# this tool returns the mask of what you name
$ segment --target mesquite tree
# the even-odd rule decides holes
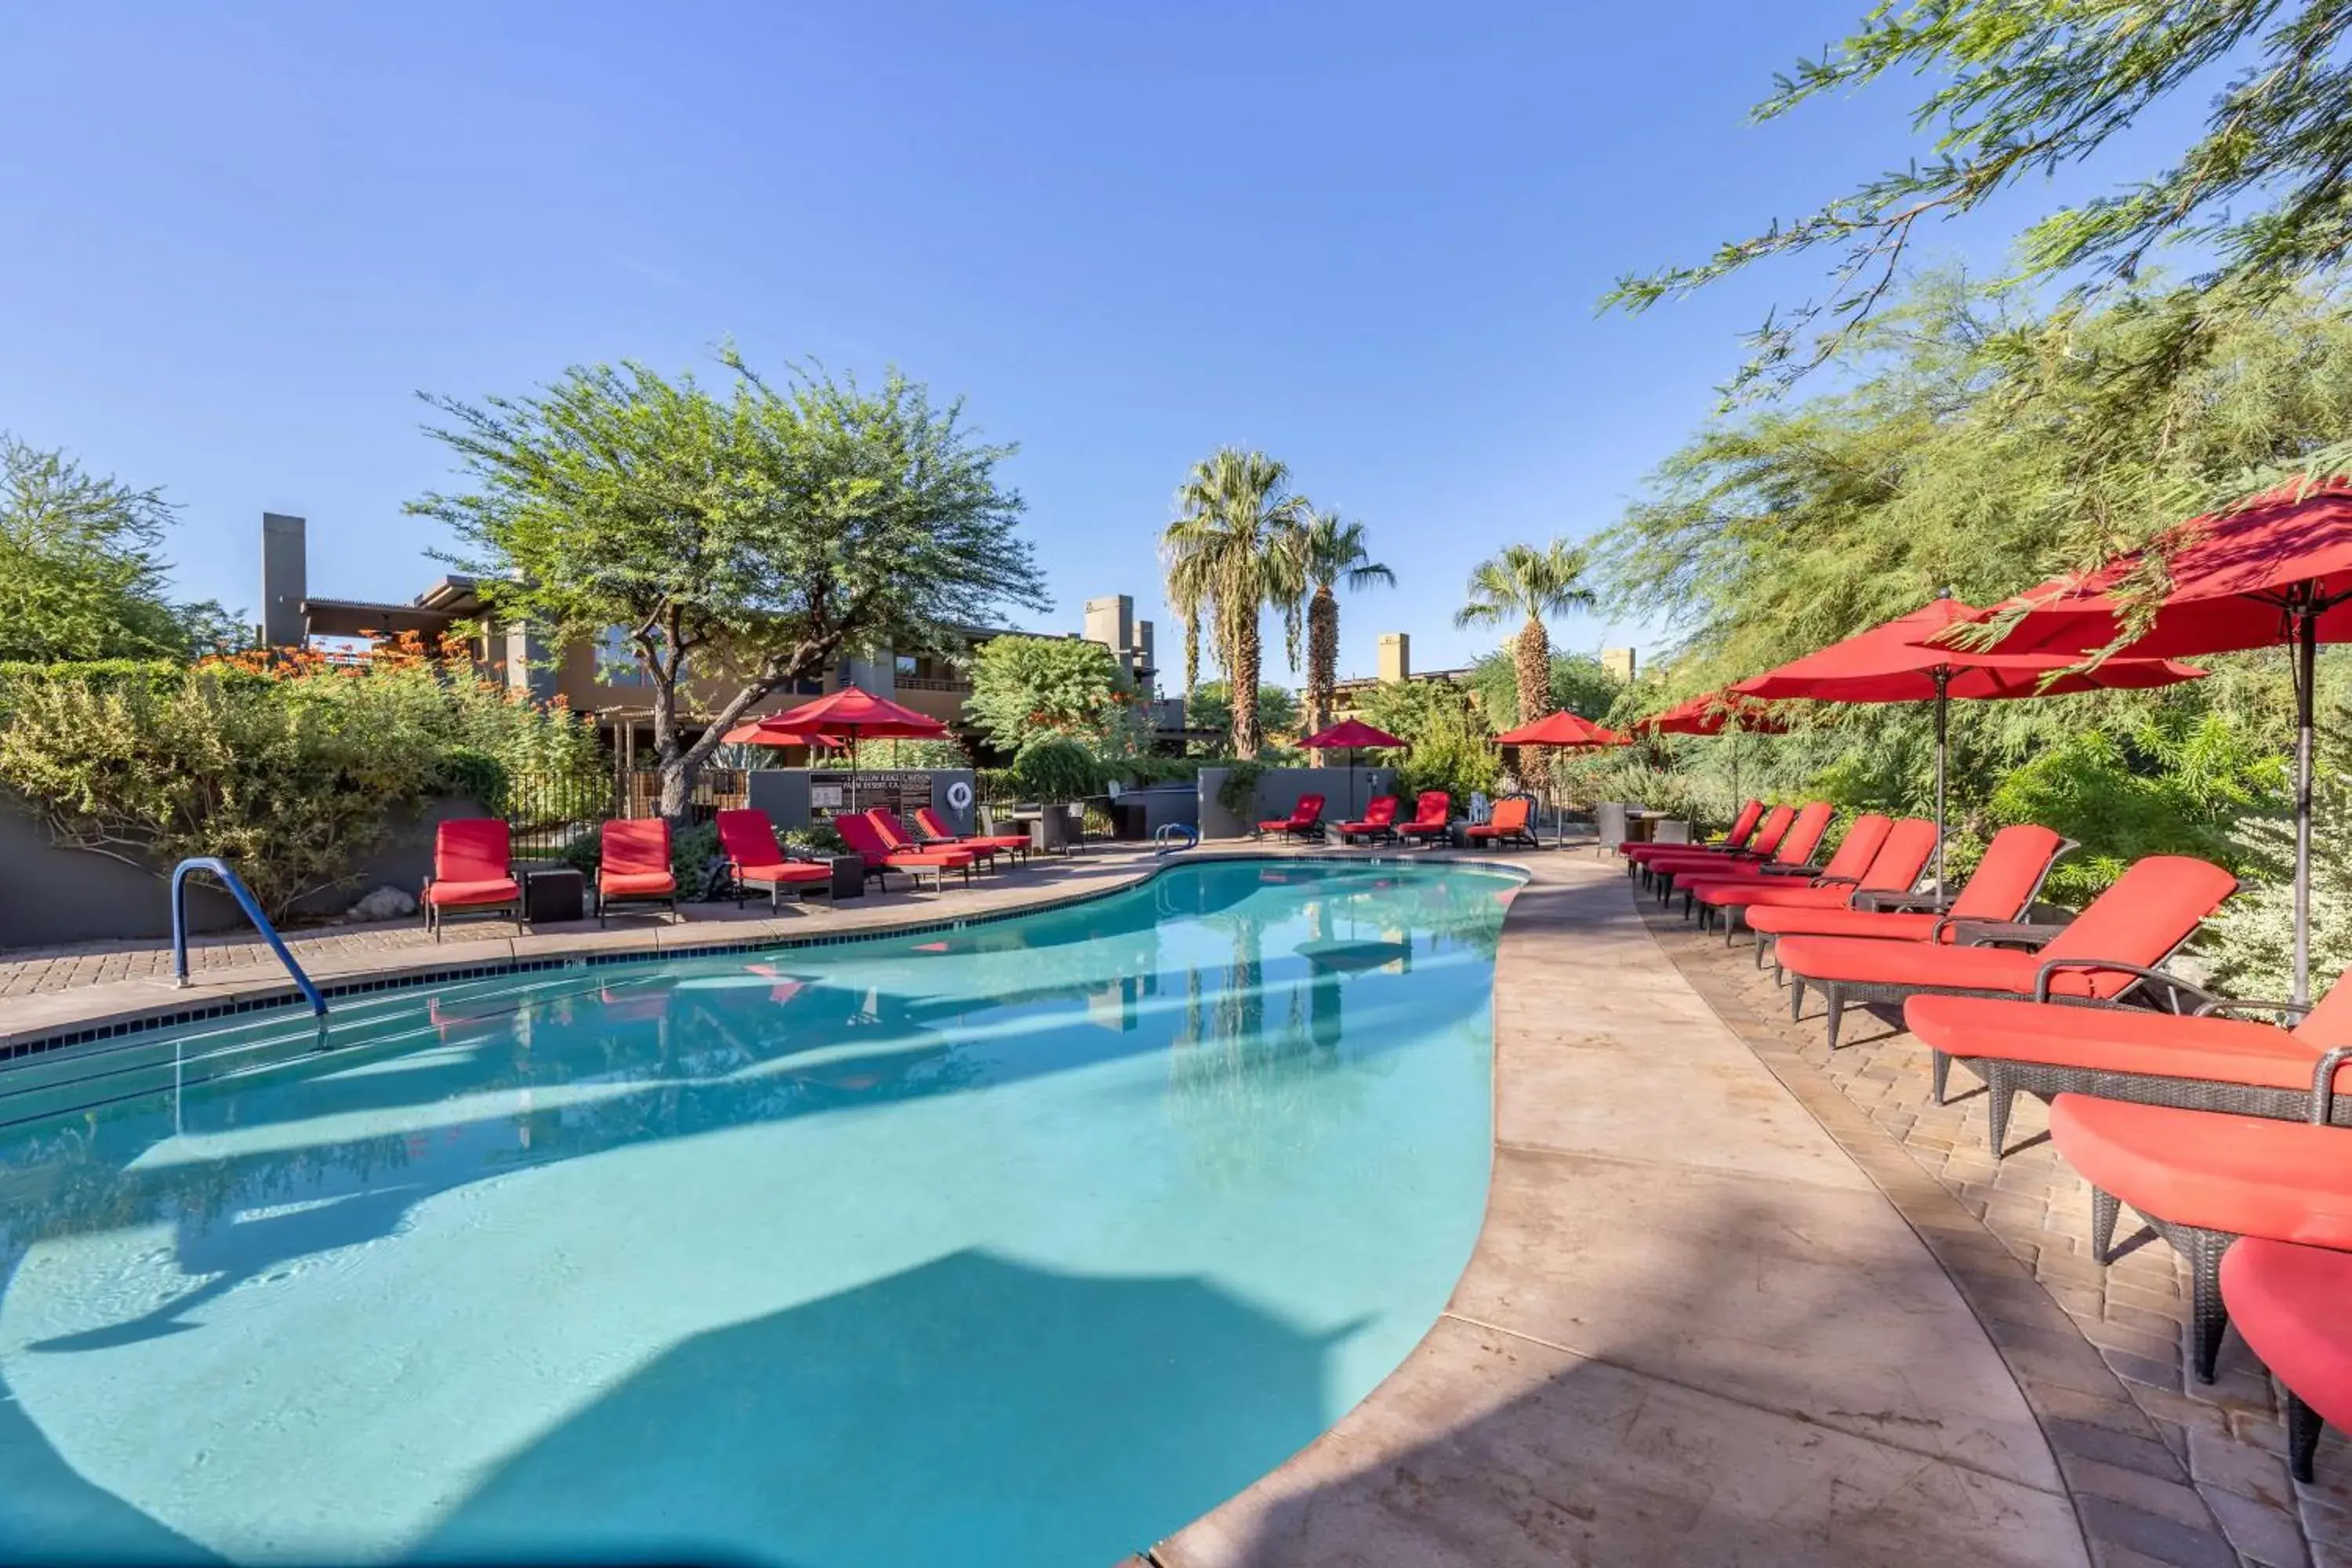
[[[1750,340],[1755,349],[1734,389],[1775,390],[1841,353],[1882,307],[1896,301],[1906,251],[1923,224],[1961,216],[2018,186],[2085,162],[2159,100],[2182,93],[2210,94],[2201,128],[2155,173],[2046,213],[2023,233],[2017,258],[2025,279],[2064,279],[2091,290],[2135,282],[2150,255],[2177,241],[2188,247],[2204,308],[2180,317],[2178,340],[2138,369],[2158,383],[2205,360],[2216,321],[2263,307],[2352,258],[2352,0],[1886,0],[1871,7],[1852,37],[1784,75],[1752,117],[1761,122],[1883,79],[1927,84],[1912,120],[1934,138],[1926,158],[1891,148],[1890,170],[1814,209],[1723,244],[1706,260],[1622,279],[1605,302],[1640,310],[1762,259],[1825,248],[1833,257],[1827,295],[1776,310]]]
[[[619,631],[648,681],[664,816],[683,816],[696,773],[730,726],[770,693],[830,671],[845,653],[860,647],[932,648],[952,639],[951,626],[988,619],[1010,605],[1046,606],[1031,545],[1016,532],[1023,500],[997,482],[996,468],[1013,448],[978,442],[962,424],[961,403],[935,407],[923,386],[893,374],[874,390],[817,373],[771,386],[730,352],[722,357],[734,380],[723,394],[638,366],[577,368],[530,396],[472,403],[426,396],[450,422],[428,431],[449,447],[473,489],[423,497],[407,510],[447,523],[467,549],[448,559],[477,574],[492,615],[522,618],[566,644]],[[724,693],[707,714],[682,714],[680,691],[689,671]]]

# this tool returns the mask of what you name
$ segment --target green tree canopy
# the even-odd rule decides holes
[[[1902,164],[1808,213],[1723,245],[1707,260],[1622,279],[1608,300],[1639,310],[1765,258],[1825,249],[1833,255],[1828,292],[1769,317],[1735,385],[1780,385],[1845,350],[1853,333],[1899,295],[1900,268],[1922,224],[1968,213],[2016,185],[2080,163],[2132,127],[2143,109],[2178,93],[2209,91],[2215,73],[2226,71],[2199,134],[2163,168],[2093,198],[2050,211],[2024,233],[2019,262],[2025,278],[2068,277],[2087,287],[2135,283],[2148,258],[2169,242],[2185,241],[2210,261],[2198,286],[2210,308],[2179,321],[2175,357],[2198,358],[2195,342],[2218,314],[2254,308],[2343,263],[2352,244],[2352,126],[2348,0],[1881,0],[1844,42],[1793,68],[1753,115],[1760,122],[1887,77],[1927,84],[1913,121],[1935,133],[1931,156]]]
[[[1597,721],[1608,716],[1626,687],[1591,654],[1553,654],[1550,658],[1546,712],[1563,710]],[[1542,717],[1543,713],[1522,713],[1518,700],[1517,658],[1513,650],[1506,647],[1481,657],[1473,666],[1465,682],[1478,697],[1482,712],[1496,731]]]
[[[179,604],[169,597],[169,566],[161,552],[175,510],[157,489],[138,489],[111,478],[91,476],[61,452],[38,450],[0,432],[0,660],[31,662],[130,658],[180,658],[245,641],[236,620],[214,603]]]
[[[682,813],[696,769],[744,712],[771,691],[828,671],[846,649],[880,645],[908,652],[942,647],[954,625],[996,618],[1007,605],[1045,605],[1031,545],[1016,531],[1023,502],[996,478],[1012,448],[978,442],[964,426],[960,404],[934,406],[925,387],[894,374],[875,390],[816,373],[772,386],[730,353],[733,385],[719,395],[688,376],[671,381],[639,364],[574,369],[537,394],[474,403],[426,396],[449,423],[432,428],[474,488],[421,498],[409,510],[447,523],[466,548],[455,560],[481,577],[493,611],[530,620],[568,642],[620,628],[649,683],[665,814]],[[679,689],[690,658],[698,675],[720,678],[730,691],[690,743],[680,726]]]
[[[965,711],[999,751],[1014,754],[1043,735],[1062,735],[1078,739],[1105,758],[1131,756],[1140,750],[1140,714],[1135,684],[1107,646],[1081,638],[1003,635],[981,645],[971,662],[972,692]]]
[[[2168,338],[2189,300],[2176,291],[2124,297],[2061,322],[2020,316],[2004,300],[1937,278],[1859,334],[1844,389],[1748,413],[1704,431],[1660,468],[1646,495],[1596,543],[1596,576],[1619,613],[1664,620],[1676,636],[1661,685],[1676,697],[1723,686],[1919,606],[1945,586],[1977,604],[1993,603],[2081,557],[2087,541],[2126,549],[2236,482],[2231,477],[2310,451],[2352,426],[2352,325],[2326,295],[2293,293],[2271,311],[2224,322],[2213,356],[2150,400],[2107,373]],[[2157,691],[1953,705],[1953,796],[1958,849],[2011,820],[2043,820],[2084,841],[2053,889],[2077,900],[2137,855],[2189,847],[2229,858],[2239,820],[2280,806],[2277,763],[2293,714],[2283,657],[2268,652],[2209,660],[2210,679]],[[1932,800],[1932,729],[1928,705],[1792,705],[1791,735],[1667,742],[1664,748],[1693,768],[1718,772],[1741,757],[1744,791],[1819,792],[1851,806],[1919,812]]]
[[[1230,738],[1234,723],[1231,683],[1221,679],[1197,684],[1184,709],[1188,728],[1216,731]],[[1285,688],[1264,684],[1257,689],[1256,707],[1264,736],[1297,737],[1303,711],[1296,695]]]

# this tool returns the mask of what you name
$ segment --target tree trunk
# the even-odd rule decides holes
[[[1518,723],[1528,724],[1544,716],[1550,709],[1548,632],[1540,617],[1529,617],[1517,636],[1515,651],[1517,695],[1519,708]],[[1522,785],[1539,797],[1549,796],[1549,769],[1548,748],[1536,746],[1520,747]]]
[[[1255,760],[1262,746],[1257,698],[1262,650],[1258,613],[1254,605],[1246,615],[1236,616],[1233,630],[1233,656],[1228,671],[1233,721],[1233,743],[1235,755],[1244,760]]]
[[[1309,603],[1307,614],[1308,652],[1308,679],[1305,706],[1306,733],[1318,734],[1332,723],[1339,639],[1339,613],[1336,598],[1328,585],[1319,586]],[[1309,753],[1309,765],[1321,766],[1325,761],[1321,748],[1316,748]]]

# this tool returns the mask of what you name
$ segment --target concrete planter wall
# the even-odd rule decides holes
[[[142,868],[94,852],[57,847],[37,817],[14,802],[0,804],[0,883],[8,892],[0,901],[0,949],[97,941],[160,939],[170,935],[168,867]],[[449,818],[487,815],[477,802],[453,797],[429,802],[420,810],[395,820],[351,882],[298,902],[296,918],[322,919],[340,912],[374,889],[389,885],[415,895],[431,868],[435,826]],[[236,930],[246,923],[233,902],[207,879],[191,880],[188,907],[191,925],[199,933]]]
[[[1394,792],[1395,769],[1368,766],[1353,770],[1344,767],[1266,769],[1259,774],[1255,801],[1245,817],[1226,810],[1217,798],[1231,770],[1224,768],[1202,768],[1198,780],[1199,826],[1205,840],[1248,836],[1257,821],[1289,816],[1303,795],[1320,792],[1328,798],[1323,819],[1334,823],[1360,814],[1373,795]]]

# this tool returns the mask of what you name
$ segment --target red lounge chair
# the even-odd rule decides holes
[[[923,876],[930,875],[936,888],[943,889],[944,871],[957,869],[968,885],[976,853],[969,848],[893,849],[872,817],[867,815],[845,813],[830,819],[852,852],[859,854],[866,863],[866,874],[887,889],[887,871],[898,869],[919,886]]]
[[[1738,862],[1727,868],[1717,858],[1702,853],[1696,858],[1656,857],[1645,863],[1643,869],[1662,905],[1669,902],[1681,879],[1698,880],[1712,877],[1745,874],[1763,864],[1790,871],[1807,868],[1833,819],[1835,809],[1831,802],[1822,801],[1810,803],[1800,810],[1768,860]]]
[[[421,896],[426,924],[437,942],[441,938],[441,929],[453,913],[509,916],[522,925],[522,892],[511,868],[509,826],[504,819],[452,819],[436,826],[434,872],[425,880]]]
[[[1647,842],[1620,846],[1629,863],[1629,877],[1637,875],[1644,887],[1648,884],[1648,863],[1661,858],[1726,858],[1735,860],[1765,858],[1772,855],[1796,818],[1797,807],[1784,805],[1773,806],[1744,842],[1727,841],[1702,845]]]
[[[1751,799],[1744,804],[1727,832],[1699,844],[1664,844],[1628,841],[1614,846],[1621,857],[1636,865],[1664,850],[1682,853],[1695,850],[1712,853],[1736,853],[1745,849],[1766,820],[1766,808],[1760,800]]]
[[[1914,817],[1886,824],[1863,872],[1855,876],[1840,866],[1865,819],[1859,819],[1821,877],[1791,887],[1796,879],[1765,877],[1699,883],[1696,891],[1704,927],[1719,918],[1724,925],[1727,946],[1750,912],[1763,908],[1848,910],[1858,894],[1900,896],[1912,889],[1932,857],[1937,836],[1933,820]]]
[[[2292,1004],[2208,998],[2189,1016],[2137,1012],[2094,1012],[1978,997],[1917,996],[1905,1004],[1906,1026],[1933,1051],[1935,1094],[1942,1103],[1951,1062],[1958,1060],[1988,1085],[1996,1158],[2003,1150],[2007,1120],[2016,1094],[2086,1093],[2107,1099],[2285,1120],[2352,1118],[2352,1097],[2336,1102],[2335,1096],[2352,1092],[2352,970],[2345,976],[2291,1031],[2259,1020],[2219,1016],[2230,1012],[2296,1013]]]
[[[780,907],[780,892],[785,886],[830,887],[831,865],[789,859],[782,855],[772,821],[763,810],[739,809],[719,811],[715,817],[718,834],[740,910],[748,886],[766,886],[771,893],[772,910]]]
[[[1300,796],[1288,818],[1265,820],[1256,824],[1255,837],[1274,833],[1285,837],[1320,839],[1325,836],[1321,817],[1327,798],[1321,794],[1310,793]]]
[[[2057,929],[2038,952],[1995,945],[1956,945],[1816,936],[1782,937],[1775,959],[1790,978],[1793,1018],[1801,1016],[1805,987],[1821,988],[1827,1003],[1829,1045],[1835,1049],[1845,1007],[1854,1003],[1899,1002],[1919,994],[2026,996],[2100,1005],[2114,1004],[2147,982],[2172,983],[2156,970],[2237,887],[2236,878],[2217,866],[2189,857],[2158,856],[2136,862],[2072,924]]]
[[[666,819],[655,818],[609,820],[602,825],[600,864],[597,881],[599,927],[614,903],[666,903],[674,921],[677,918],[676,880],[671,867],[670,834]]]
[[[1446,791],[1423,791],[1417,798],[1415,815],[1411,820],[1396,825],[1395,833],[1400,838],[1427,841],[1450,837],[1450,796]]]
[[[1829,862],[1816,871],[1810,868],[1785,868],[1775,863],[1748,863],[1678,873],[1674,889],[1684,896],[1684,915],[1696,915],[1705,930],[1712,924],[1708,907],[1698,896],[1704,891],[1741,889],[1789,889],[1818,883],[1842,885],[1850,890],[1871,866],[1893,825],[1891,819],[1880,813],[1858,816]]]
[[[1865,907],[1843,910],[1759,907],[1748,911],[1748,924],[1759,934],[1757,964],[1763,964],[1764,940],[1798,935],[1859,937],[1895,941],[1952,941],[1956,922],[1965,921],[2006,923],[2021,920],[2035,900],[2051,867],[2072,844],[2052,830],[2032,824],[2005,827],[1994,836],[1973,875],[1948,906],[1933,896],[1916,901],[1880,895],[1858,902]]]
[[[921,836],[908,830],[903,822],[887,807],[871,807],[865,815],[874,825],[887,847],[894,853],[919,853],[934,850],[946,853],[969,852],[974,858],[974,863],[984,869],[993,870],[997,848],[992,845],[970,842],[949,846],[937,846],[927,843]]]
[[[1032,838],[1026,834],[999,835],[961,835],[952,831],[931,807],[921,807],[915,812],[915,826],[919,837],[919,847],[960,847],[1010,854],[1018,861],[1026,861],[1033,848]]]
[[[2314,1482],[2313,1461],[2325,1422],[2352,1429],[2352,1319],[2346,1315],[2345,1303],[2352,1299],[2352,1253],[2251,1237],[2230,1249],[2220,1266],[2221,1295],[2244,1342],[2286,1389],[2289,1459],[2295,1480]]]
[[[2352,1247],[2352,1130],[2065,1095],[2053,1101],[2050,1120],[2052,1141],[2094,1190],[2093,1258],[2103,1264],[2109,1257],[2119,1204],[2127,1204],[2191,1265],[2193,1365],[2199,1382],[2211,1384],[2227,1320],[2218,1277],[2223,1254],[2240,1236],[2340,1248]]]
[[[1385,795],[1373,797],[1368,804],[1365,816],[1359,820],[1339,824],[1338,830],[1344,845],[1359,837],[1365,837],[1376,842],[1395,837],[1395,820],[1400,805],[1397,796]]]
[[[1670,880],[1676,867],[1699,867],[1701,874],[1711,874],[1728,864],[1740,865],[1775,860],[1803,828],[1813,830],[1814,842],[1802,845],[1799,861],[1809,857],[1834,814],[1828,803],[1811,803],[1804,807],[1779,806],[1769,816],[1748,849],[1727,853],[1699,846],[1668,844],[1651,847],[1656,851],[1639,863],[1642,884],[1655,889],[1663,877]]]
[[[1541,847],[1531,826],[1532,796],[1512,795],[1496,802],[1488,823],[1470,825],[1465,831],[1473,847],[1483,847],[1491,844],[1504,845],[1519,844],[1530,847]]]

